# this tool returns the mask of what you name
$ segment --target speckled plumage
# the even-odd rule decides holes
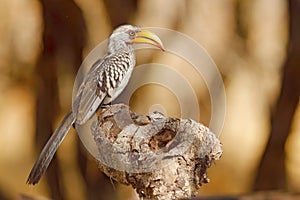
[[[127,50],[123,49],[113,53],[109,54],[95,64],[91,69],[80,88],[77,97],[78,99],[73,106],[73,111],[76,116],[76,124],[84,124],[87,120],[91,118],[101,104],[107,104],[114,100],[124,89],[128,82],[132,72],[135,65],[135,56],[133,50],[128,48]]]

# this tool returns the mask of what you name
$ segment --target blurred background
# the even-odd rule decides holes
[[[194,39],[206,49],[217,65],[222,75],[226,91],[226,117],[223,130],[220,136],[224,152],[221,160],[216,162],[208,171],[211,182],[200,187],[199,196],[239,195],[259,190],[278,190],[292,192],[300,192],[300,158],[298,154],[300,150],[300,110],[299,106],[300,80],[300,36],[300,2],[296,0],[232,0],[216,1],[194,0],[87,0],[2,0],[0,4],[0,173],[0,199],[17,199],[28,196],[53,199],[137,199],[131,187],[114,183],[97,169],[96,163],[83,147],[74,129],[64,140],[46,174],[37,186],[29,186],[25,184],[28,174],[41,149],[63,116],[71,107],[73,85],[77,71],[86,55],[100,42],[106,39],[115,26],[126,23],[172,29],[186,34]],[[138,64],[154,61],[172,66],[188,79],[197,95],[201,112],[201,123],[208,125],[211,113],[211,105],[210,98],[204,83],[193,71],[185,67],[186,63],[178,58],[168,57],[154,50],[147,53],[138,52]],[[167,104],[167,115],[178,117],[178,104],[170,92],[164,88],[156,85],[141,87],[132,97],[130,104],[133,110],[141,113],[146,112],[152,104]]]

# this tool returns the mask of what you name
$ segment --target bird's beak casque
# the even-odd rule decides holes
[[[164,51],[166,51],[165,50],[163,46],[162,42],[158,36],[152,32],[145,29],[142,29],[141,31],[137,33],[135,38],[132,41],[132,43],[147,44],[153,45]]]

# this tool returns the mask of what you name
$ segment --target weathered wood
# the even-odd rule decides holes
[[[189,119],[167,118],[162,114],[157,112],[153,113],[148,116],[140,115],[129,110],[129,107],[122,104],[117,104],[109,107],[102,112],[91,127],[92,133],[98,149],[98,154],[99,168],[107,175],[118,182],[125,184],[129,184],[133,186],[141,199],[176,199],[194,197],[197,193],[197,189],[204,183],[208,183],[207,170],[213,161],[219,159],[222,153],[221,144],[217,137],[206,127],[201,124]]]

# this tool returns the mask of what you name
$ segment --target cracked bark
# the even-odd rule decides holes
[[[159,112],[153,113],[149,116],[140,115],[129,110],[129,107],[122,104],[116,104],[102,111],[97,120],[93,122],[91,129],[94,140],[98,149],[98,154],[97,158],[100,169],[108,176],[120,183],[131,185],[136,191],[141,199],[177,199],[194,197],[197,193],[197,191],[203,183],[208,183],[207,170],[211,165],[214,160],[218,160],[222,153],[221,144],[217,137],[206,127],[201,124],[189,119],[167,118]]]

